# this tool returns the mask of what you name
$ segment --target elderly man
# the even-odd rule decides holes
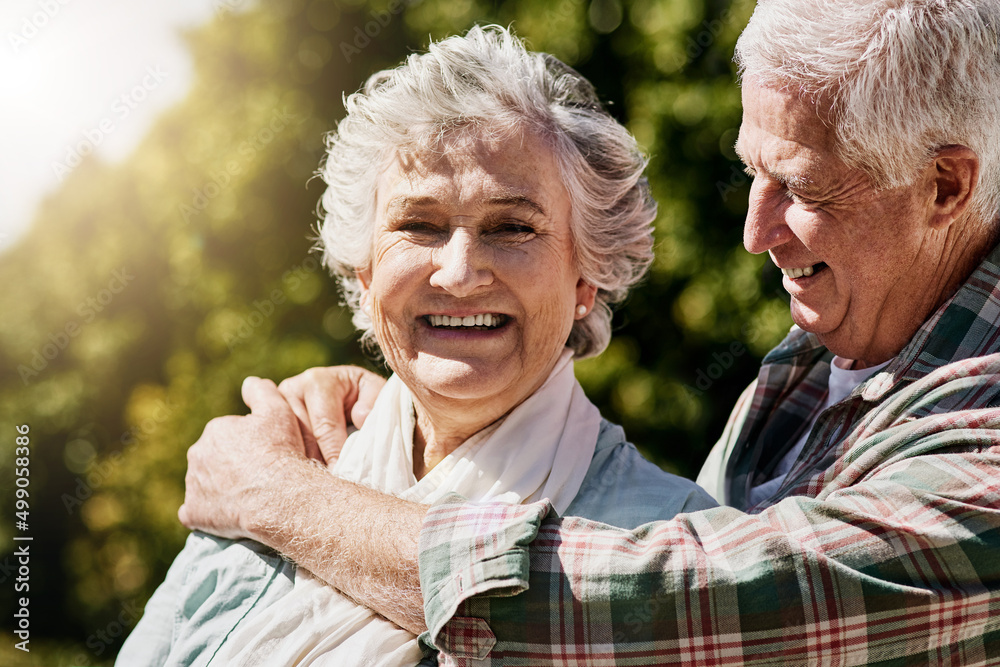
[[[405,627],[418,631],[444,664],[622,664],[637,665],[913,664],[1000,665],[1000,247],[996,247],[1000,214],[1000,5],[994,0],[761,0],[737,47],[745,108],[737,148],[754,179],[744,236],[748,251],[768,254],[783,271],[796,327],[764,360],[758,379],[744,394],[698,480],[727,505],[626,531],[553,514],[547,503],[515,507],[466,504],[458,496],[429,508],[389,498],[333,478],[303,458],[298,421],[314,426],[321,449],[335,442],[336,415],[328,414],[331,391],[345,391],[348,406],[358,395],[356,370],[313,371],[281,388],[256,380],[243,387],[252,415],[213,422],[191,451],[186,502],[179,513],[184,524],[229,536],[248,535],[285,553],[335,586]]]

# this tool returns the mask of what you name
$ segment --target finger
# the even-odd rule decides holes
[[[357,400],[351,408],[351,420],[355,427],[360,428],[372,410],[379,393],[386,383],[385,379],[374,373],[359,368],[360,374],[358,385],[358,393]]]
[[[320,455],[318,446],[310,450],[306,447],[302,433],[308,430],[294,412],[273,381],[250,376],[244,380],[241,390],[244,401],[251,410],[249,417],[257,418],[272,428],[272,432],[290,436],[286,443],[299,455],[306,456],[308,451],[312,451],[314,457]]]
[[[349,368],[331,367],[309,369],[300,374],[284,380],[277,387],[292,407],[299,420],[309,456],[329,465],[335,462],[346,436],[345,416],[341,407],[339,411],[332,406],[340,406],[344,401],[338,396],[345,391],[351,391]]]
[[[304,396],[310,424],[321,452],[328,464],[335,462],[339,456],[347,436],[347,415],[348,405],[354,401],[357,391],[355,384],[355,377],[350,368],[337,368],[323,369],[323,375],[312,375],[312,381],[305,387]]]
[[[241,388],[242,397],[246,405],[251,409],[251,413],[285,413],[290,417],[294,415],[288,403],[278,390],[273,381],[252,376],[248,376],[244,381]]]
[[[288,379],[278,385],[278,389],[289,405],[297,419],[305,450],[305,455],[322,463],[326,462],[311,428],[307,409],[303,401],[288,386]]]
[[[346,423],[342,422],[335,423],[323,418],[315,418],[312,423],[316,434],[316,442],[323,459],[329,465],[333,465],[338,459],[348,435]]]
[[[308,417],[300,417],[296,411],[296,416],[298,423],[300,433],[305,449],[305,454],[307,458],[314,459],[322,463],[326,463],[326,460],[311,427]]]

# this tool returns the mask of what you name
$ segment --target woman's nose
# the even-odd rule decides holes
[[[774,187],[766,183],[766,178],[759,174],[752,184],[748,204],[748,210],[744,228],[744,246],[750,253],[757,254],[766,252],[791,240],[795,236],[784,219],[787,200],[784,194],[776,191]]]
[[[493,280],[493,273],[489,263],[488,252],[477,238],[475,232],[466,228],[458,228],[450,236],[447,242],[435,251],[435,267],[430,279],[430,284],[435,287],[440,287],[455,296],[462,297],[469,296],[479,287],[491,284]]]

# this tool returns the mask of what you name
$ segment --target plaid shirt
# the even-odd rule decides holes
[[[1000,665],[1000,247],[996,248],[949,301],[940,307],[892,362],[819,416],[797,461],[774,497],[754,507],[744,506],[750,487],[768,477],[769,468],[808,426],[825,399],[831,354],[813,336],[797,329],[765,358],[757,381],[745,392],[699,480],[730,506],[686,514],[629,531],[575,518],[558,518],[545,502],[525,506],[471,505],[452,497],[430,509],[421,537],[421,573],[428,629],[423,641],[441,650],[440,665]]]

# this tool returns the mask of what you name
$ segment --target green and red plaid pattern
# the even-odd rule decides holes
[[[421,569],[428,629],[423,641],[441,650],[440,665],[697,665],[701,667],[721,665],[1000,665],[1000,251],[997,247],[891,363],[819,417],[796,464],[772,499],[746,508],[749,488],[767,477],[769,467],[804,430],[825,398],[831,355],[814,336],[796,329],[765,359],[757,381],[737,407],[701,478],[721,481],[714,490],[729,506],[683,515],[628,531],[581,519],[556,517],[546,502],[526,506],[472,505],[455,496],[430,509],[421,538]]]

